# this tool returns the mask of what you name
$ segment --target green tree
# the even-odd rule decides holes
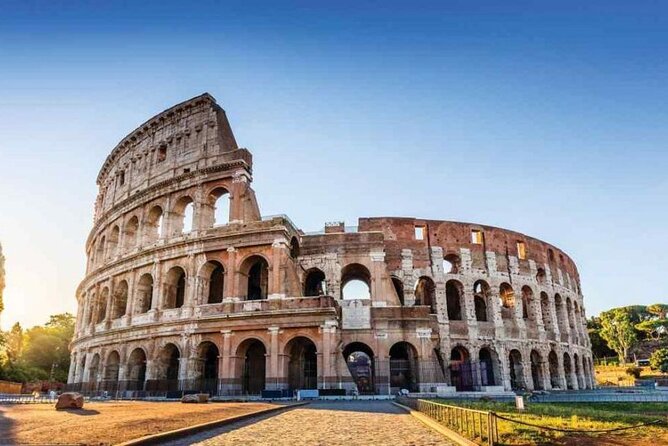
[[[23,350],[20,361],[27,367],[42,370],[48,377],[53,369],[53,378],[58,381],[66,382],[69,369],[70,356],[68,348],[74,332],[74,317],[68,313],[51,316],[49,321],[43,326],[37,326],[25,331]]]
[[[5,347],[8,361],[14,363],[18,361],[21,356],[23,344],[23,330],[20,324],[17,321],[12,327],[9,332],[6,333],[4,337],[5,341]]]
[[[601,313],[600,318],[601,327],[600,332],[601,337],[607,342],[608,346],[614,350],[619,357],[621,363],[625,363],[629,349],[633,346],[637,339],[633,324],[631,320],[630,312],[628,308],[616,308],[611,310]]]
[[[668,348],[661,348],[663,349],[658,349],[654,351],[650,357],[650,367],[654,370],[658,370],[664,373],[668,373]]]

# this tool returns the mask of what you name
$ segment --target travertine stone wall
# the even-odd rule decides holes
[[[439,386],[453,386],[460,390],[583,388],[593,386],[592,359],[578,272],[574,262],[558,248],[520,233],[478,224],[405,218],[362,218],[352,232],[342,223],[329,223],[321,233],[305,234],[285,216],[262,218],[252,184],[252,155],[238,146],[224,112],[210,95],[204,94],[164,111],[140,126],[115,147],[100,170],[94,223],[86,244],[88,270],[77,291],[78,311],[69,382],[98,388],[124,382],[127,390],[148,389],[154,383],[177,383],[183,389],[214,380],[215,392],[222,394],[256,393],[261,389],[306,387],[335,388],[387,394],[405,386],[417,391],[433,391]],[[367,288],[368,296],[347,291],[353,282]]]

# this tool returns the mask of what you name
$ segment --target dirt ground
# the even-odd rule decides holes
[[[43,445],[70,444],[100,445],[113,444],[156,433],[249,413],[276,406],[265,403],[229,403],[185,404],[178,402],[90,402],[85,404],[84,410],[56,411],[52,404],[0,405],[0,444],[38,444]]]

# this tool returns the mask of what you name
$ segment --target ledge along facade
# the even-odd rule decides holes
[[[238,146],[225,113],[212,96],[204,94],[172,107],[147,121],[122,140],[108,156],[98,176],[93,228],[86,242],[87,273],[77,290],[78,308],[69,375],[70,387],[84,391],[123,391],[153,394],[197,390],[219,395],[291,394],[296,389],[320,389],[320,394],[389,394],[404,389],[417,392],[489,391],[592,388],[593,366],[578,272],[575,263],[558,248],[518,232],[477,224],[392,217],[360,218],[356,228],[345,227],[343,223],[327,223],[320,233],[304,233],[286,216],[262,217],[252,187],[252,153]]]

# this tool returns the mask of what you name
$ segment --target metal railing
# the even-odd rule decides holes
[[[488,445],[492,446],[499,443],[499,439],[496,414],[493,412],[471,409],[439,403],[427,400],[398,397],[397,402],[420,412],[462,436],[480,445]]]

